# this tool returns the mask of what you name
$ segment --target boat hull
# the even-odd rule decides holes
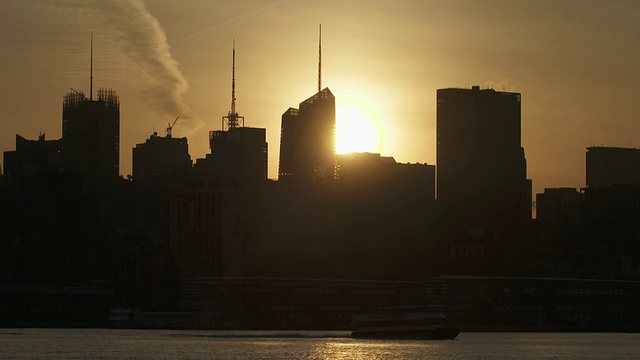
[[[419,340],[452,340],[456,338],[460,331],[457,327],[439,327],[441,328],[429,329],[383,330],[385,329],[362,331],[364,330],[357,330],[352,332],[351,337],[363,339],[396,339]]]

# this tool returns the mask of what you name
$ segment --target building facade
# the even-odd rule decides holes
[[[166,175],[176,169],[183,168],[189,168],[193,165],[189,154],[187,138],[160,137],[155,133],[143,144],[137,144],[132,152],[133,164],[133,178],[135,182],[144,185],[152,185],[156,182],[156,177]]]
[[[210,131],[209,135],[209,139],[211,154],[207,154],[206,158],[198,160],[197,165],[206,168],[222,178],[244,183],[249,182],[266,181],[268,168],[268,144],[266,141],[266,129],[262,128],[244,127],[237,127],[226,130]]]
[[[16,135],[16,151],[4,151],[4,162],[5,166],[4,173],[7,177],[7,181],[12,187],[17,188],[21,191],[32,193],[36,178],[44,176],[44,174],[55,172],[61,169],[61,140],[45,140],[45,134],[41,134],[37,140],[28,140],[19,135]]]
[[[335,98],[329,89],[325,88],[301,103],[299,109],[290,108],[282,116],[281,140],[279,174],[279,180],[288,181],[292,179],[301,182],[335,178]]]
[[[87,98],[82,92],[71,91],[64,96],[62,120],[62,140],[63,144],[62,159],[65,166],[68,170],[82,173],[83,182],[90,187],[98,183],[117,181],[119,174],[119,146],[120,122],[119,99],[115,92],[110,89],[99,89],[97,100]]]
[[[611,147],[588,147],[586,154],[586,181],[587,187],[599,187],[615,185],[634,184],[640,184],[640,149]]]
[[[475,86],[470,89],[449,88],[437,90],[437,202],[443,216],[447,236],[460,239],[475,238],[474,245],[490,246],[479,253],[487,255],[501,251],[503,245],[521,235],[527,222],[531,217],[531,181],[527,180],[526,161],[521,143],[521,97],[519,93],[500,92]],[[471,233],[483,235],[467,236]]]
[[[206,174],[200,174],[196,171],[188,171],[169,180],[171,184],[167,190],[165,209],[167,247],[175,257],[174,262],[178,279],[182,279],[195,276],[240,276],[242,272],[242,222],[233,186],[228,182],[212,179]]]

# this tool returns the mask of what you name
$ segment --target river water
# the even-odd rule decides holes
[[[405,341],[363,340],[350,338],[348,332],[268,331],[199,331],[143,330],[69,329],[0,329],[0,359],[236,359],[240,360],[261,359],[365,359],[369,360],[386,359],[492,359],[640,359],[640,334],[607,333],[461,333],[456,340],[432,341]]]

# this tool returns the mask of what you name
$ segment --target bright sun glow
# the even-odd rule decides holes
[[[381,130],[375,115],[362,102],[349,98],[344,100],[337,99],[336,108],[336,152],[340,154],[355,152],[362,152],[381,153],[382,149],[383,139]]]

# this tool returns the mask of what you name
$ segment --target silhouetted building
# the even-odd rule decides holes
[[[340,154],[336,155],[337,171],[336,170],[337,178],[343,182],[347,182],[360,183],[361,185],[374,184],[377,182],[368,181],[364,181],[372,178],[387,177],[392,168],[398,164],[393,157],[382,156],[377,153],[360,152],[362,153],[354,153]]]
[[[586,258],[585,271],[586,276],[607,276],[613,278],[640,279],[640,229],[640,161],[640,149],[609,147],[588,147],[586,154],[586,187],[583,191],[585,198],[585,215],[586,231],[590,253]]]
[[[364,153],[337,154],[337,161],[339,172],[339,197],[340,207],[334,210],[338,215],[334,221],[345,232],[343,242],[355,241],[363,257],[368,256],[367,250],[384,248],[401,250],[396,256],[404,259],[404,265],[409,265],[411,260],[416,260],[413,256],[428,250],[434,244],[435,176],[435,166],[426,164],[397,163],[393,157],[383,157],[378,154]],[[403,276],[411,276],[421,269],[423,265],[412,264],[414,273]],[[374,262],[369,265],[375,268]],[[424,262],[424,257],[418,261]]]
[[[631,279],[636,280],[640,279],[640,220],[640,184],[626,184],[622,185],[600,186],[587,187],[584,191],[585,195],[585,218],[587,235],[591,242],[589,245],[591,250],[588,276],[605,276],[613,278]]]
[[[335,179],[335,98],[329,89],[325,88],[301,103],[299,109],[290,108],[282,116],[281,141],[279,171],[279,180],[287,181],[291,179],[304,182],[321,179]]]
[[[156,186],[151,194],[151,188],[136,188],[148,192],[145,203],[139,203],[136,208],[142,210],[130,215],[143,218],[136,222],[144,226],[138,226],[138,232],[145,234],[137,249],[137,292],[143,305],[157,296],[174,295],[178,292],[180,282],[186,278],[201,276],[242,276],[242,221],[236,196],[236,188],[232,182],[215,178],[207,171],[203,171],[196,168],[181,168],[156,179]]]
[[[536,209],[538,226],[549,227],[549,231],[556,233],[574,233],[580,230],[582,226],[583,214],[583,195],[576,188],[545,188],[544,193],[536,195]]]
[[[65,166],[70,170],[80,172],[83,178],[83,182],[91,187],[99,183],[113,183],[119,178],[119,145],[120,123],[119,98],[112,89],[99,89],[97,100],[87,98],[82,92],[71,91],[64,96],[62,120],[62,138],[63,146],[62,159]]]
[[[587,187],[595,187],[628,184],[640,184],[640,149],[611,147],[588,147],[586,154],[586,183]]]
[[[351,190],[349,191],[363,193],[366,198],[379,200],[385,198],[390,202],[385,207],[392,207],[412,201],[415,205],[414,212],[419,208],[432,210],[435,205],[435,166],[426,164],[397,163],[393,157],[386,157],[376,153],[349,153],[336,155],[337,171],[337,176],[341,185]]]
[[[156,181],[156,177],[170,174],[173,170],[181,168],[191,168],[192,162],[189,153],[187,138],[174,138],[170,136],[160,137],[155,133],[143,144],[137,144],[132,152],[133,160],[133,178],[135,182],[145,185],[153,185]]]
[[[301,143],[302,137],[297,135],[301,132],[300,128],[299,115],[299,110],[295,108],[290,108],[282,115],[281,126],[280,151],[279,158],[279,180],[290,178],[293,174],[293,169],[301,167],[303,154],[295,150],[302,147]]]
[[[167,241],[167,247],[175,257],[175,263],[179,280],[195,276],[240,276],[242,272],[242,222],[235,191],[231,182],[218,180],[210,177],[208,173],[194,169],[175,173],[164,180],[165,204],[165,218]]]
[[[38,140],[32,141],[16,135],[16,151],[5,152],[5,171],[8,181],[5,197],[0,203],[3,208],[0,226],[3,230],[0,234],[0,261],[7,268],[6,272],[0,271],[0,279],[6,284],[28,284],[57,285],[85,284],[99,277],[102,268],[94,256],[99,252],[99,247],[94,243],[95,235],[88,230],[90,216],[81,193],[82,181],[79,173],[61,170],[61,157],[62,145],[60,140],[46,141],[43,133]],[[83,267],[87,262],[91,262],[91,267]]]
[[[531,216],[531,182],[527,180],[524,150],[521,146],[521,97],[519,93],[498,92],[492,89],[483,89],[475,86],[470,89],[438,89],[437,94],[437,202],[445,220],[446,232],[456,238],[476,238],[468,246],[491,246],[481,251],[491,257],[503,250],[504,245],[515,240],[523,233],[525,225]]]
[[[16,151],[4,151],[4,163],[5,167],[4,172],[10,182],[11,186],[18,188],[21,191],[28,189],[32,189],[38,175],[61,170],[61,140],[45,140],[45,134],[41,134],[37,140],[28,140],[16,134]]]
[[[221,178],[233,180],[237,182],[246,182],[265,181],[267,178],[267,170],[268,145],[266,141],[266,129],[262,128],[242,127],[236,127],[225,131],[221,130],[209,132],[211,154],[207,154],[206,159],[198,159],[196,166],[208,169]]]
[[[244,116],[240,115],[236,110],[235,77],[235,45],[233,49],[231,108],[227,115],[222,117],[222,130],[209,132],[209,142],[211,153],[207,155],[205,159],[198,159],[195,167],[205,169],[222,179],[232,180],[237,183],[253,183],[267,180],[268,162],[268,145],[266,141],[266,129],[260,128],[244,127]]]
[[[583,225],[583,194],[578,191],[574,188],[545,188],[544,193],[536,195],[536,216],[538,227],[551,235],[563,235],[574,234],[579,232]]]
[[[530,241],[528,252],[530,256],[528,260],[530,268],[535,269],[538,276],[559,277],[569,277],[577,275],[579,263],[588,250],[584,240],[584,194],[573,188],[546,188],[542,194],[536,194],[536,217],[534,229],[534,241]]]
[[[256,217],[256,230],[246,248],[255,265],[247,274],[266,276],[386,279],[403,279],[422,276],[426,263],[424,254],[433,243],[435,170],[434,165],[397,163],[393,158],[367,153],[354,153],[336,156],[341,177],[334,181],[320,181],[312,184],[282,181],[268,182],[264,192],[263,210]]]
[[[0,191],[7,189],[9,185],[9,177],[3,174],[1,175],[0,176]]]

